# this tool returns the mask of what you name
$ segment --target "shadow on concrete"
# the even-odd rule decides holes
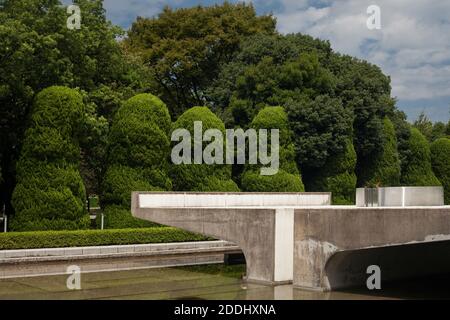
[[[334,290],[346,287],[357,288],[344,291],[354,291],[366,294],[388,296],[403,298],[423,298],[423,290],[429,290],[436,294],[427,294],[427,296],[450,298],[450,241],[434,242],[377,248],[347,251],[334,254],[327,262],[325,270],[330,285]],[[366,272],[369,265],[376,265],[380,267],[381,273],[381,290],[368,290],[366,284],[367,279],[371,275]]]

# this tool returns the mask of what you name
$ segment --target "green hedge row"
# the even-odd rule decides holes
[[[140,219],[133,217],[129,209],[116,205],[112,205],[105,208],[104,212],[104,229],[114,229],[137,228],[144,228],[163,227],[157,224],[150,221]],[[97,220],[96,222],[97,226],[101,226],[101,215],[97,215]]]
[[[122,229],[98,230],[59,231],[20,232],[0,233],[0,250],[21,249],[49,248],[88,246],[115,245],[158,243],[163,243],[193,241],[198,241],[211,240],[211,238],[170,227],[160,227],[156,228]]]

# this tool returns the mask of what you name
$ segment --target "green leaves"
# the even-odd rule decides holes
[[[131,191],[159,191],[172,189],[172,184],[167,174],[170,149],[169,135],[171,126],[170,116],[166,106],[160,99],[150,94],[139,94],[127,100],[116,113],[110,132],[108,142],[108,165],[102,186],[102,206],[105,210],[107,219],[113,219],[106,224],[111,228],[132,227],[139,227],[148,225],[132,217],[129,211],[131,204]]]
[[[275,19],[271,16],[256,16],[253,6],[244,4],[232,4],[225,2],[224,4],[207,7],[198,6],[192,8],[172,10],[167,6],[158,17],[148,19],[138,18],[129,32],[126,42],[127,49],[138,53],[149,67],[158,83],[159,89],[163,94],[162,98],[166,101],[173,116],[177,117],[193,105],[203,105],[206,99],[205,90],[217,76],[222,64],[230,61],[244,38],[259,33],[272,35],[275,31]]]
[[[232,192],[240,190],[231,178],[231,166],[217,164],[211,165],[205,164],[178,164],[180,165],[171,164],[170,169],[170,175],[172,179],[174,190],[181,191],[203,191]],[[224,133],[225,129],[223,122],[212,112],[206,107],[193,107],[182,114],[173,125],[173,131],[181,127],[190,131],[192,146],[194,142],[194,121],[202,121],[202,134],[209,129],[218,129]]]
[[[431,160],[433,171],[437,177],[444,187],[445,201],[446,204],[450,204],[450,139],[446,138],[440,138],[432,143],[430,148],[431,152]]]
[[[78,170],[79,166],[80,150],[76,139],[83,113],[83,102],[81,96],[74,90],[62,87],[50,87],[39,93],[36,99],[31,119],[31,126],[26,132],[20,160],[17,166],[17,184],[13,194],[12,201],[15,211],[11,226],[13,230],[21,231],[28,230],[81,229],[89,227],[89,219],[85,207],[86,198],[84,185]]]
[[[387,117],[384,120],[384,131],[383,144],[378,153],[374,154],[369,158],[364,159],[363,165],[358,175],[358,185],[366,187],[379,187],[398,186],[400,183],[400,177],[401,173],[400,162],[397,146],[396,132],[392,123]]]
[[[303,166],[313,168],[322,167],[329,157],[344,151],[345,143],[351,135],[352,116],[350,110],[344,108],[340,99],[330,97],[326,95],[321,95],[312,100],[305,97],[300,101],[291,100],[286,103],[286,108],[290,124],[293,131],[298,163]]]
[[[286,113],[283,107],[266,107],[259,112],[250,125],[250,128],[257,130],[262,129],[279,129],[279,142],[280,140],[279,153],[280,169],[275,175],[269,176],[261,176],[259,169],[260,165],[246,165],[244,173],[242,175],[241,183],[243,191],[264,192],[303,192],[305,190],[300,173],[295,162],[295,152],[292,140],[293,135],[289,127],[288,118]]]
[[[428,142],[425,137],[421,134],[419,130],[415,128],[411,128],[411,135],[409,141],[409,155],[405,162],[405,166],[402,172],[401,182],[405,185],[414,186],[440,186],[441,182],[436,177],[432,170],[431,163],[430,147]]]
[[[212,240],[208,237],[169,227],[156,227],[148,228],[131,229],[99,230],[54,231],[30,232],[16,232],[0,233],[0,250],[22,249],[47,248],[92,246],[113,245],[137,244],[156,243],[163,243]],[[105,217],[105,224],[109,223]],[[146,221],[141,222],[147,222],[147,227],[150,223]]]

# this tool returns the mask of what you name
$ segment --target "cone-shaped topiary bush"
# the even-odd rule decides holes
[[[359,185],[367,187],[373,187],[398,186],[400,183],[400,177],[401,173],[399,155],[397,149],[397,142],[395,129],[391,121],[386,117],[384,120],[384,138],[383,147],[377,155],[371,158],[366,159],[366,163],[358,178],[359,182]]]
[[[450,204],[450,138],[440,138],[433,142],[430,147],[431,153],[431,160],[433,171],[438,179],[442,184],[444,188],[445,200],[445,204]]]
[[[231,165],[221,164],[206,164],[208,163],[195,164],[193,158],[195,152],[191,152],[192,158],[191,164],[171,164],[170,174],[172,178],[174,190],[182,191],[223,192],[235,192],[240,190],[231,178]],[[182,114],[173,125],[173,131],[180,129],[185,129],[190,133],[191,141],[191,146],[194,146],[194,123],[201,120],[202,126],[202,136],[207,129],[217,129],[222,133],[223,141],[225,140],[225,128],[223,122],[212,112],[206,107],[193,107]],[[202,141],[202,146],[200,146],[202,150],[208,143]],[[226,143],[224,141],[223,148],[224,152]]]
[[[43,90],[37,96],[31,114],[31,122],[29,128],[26,132],[20,158],[17,165],[17,184],[13,194],[12,202],[16,213],[10,224],[11,229],[15,231],[79,229],[87,228],[89,224],[89,217],[85,208],[85,188],[79,172],[79,161],[80,151],[77,139],[80,123],[84,113],[83,99],[77,91],[64,87],[55,86]]]
[[[131,216],[130,208],[132,191],[156,191],[171,190],[172,186],[167,173],[168,169],[168,156],[170,152],[169,134],[171,127],[171,119],[166,105],[158,98],[150,94],[139,94],[127,100],[117,112],[114,118],[109,137],[108,154],[108,168],[105,175],[102,187],[102,204],[105,216],[105,228],[126,228],[152,226],[152,223],[136,219]]]
[[[431,165],[430,147],[428,142],[425,137],[421,134],[419,130],[415,128],[411,128],[411,135],[408,144],[408,154],[403,166],[402,179],[401,184],[411,186],[440,186],[441,184],[433,172]]]
[[[260,129],[267,129],[269,134],[271,129],[279,129],[279,159],[280,163],[278,172],[273,175],[261,175],[260,172],[261,165],[247,165],[242,175],[241,184],[244,191],[265,192],[304,192],[304,187],[300,173],[296,165],[295,158],[295,151],[292,139],[292,134],[289,128],[288,119],[283,107],[264,107],[255,117],[249,127],[257,131]],[[268,137],[268,150],[270,150],[270,137]]]
[[[307,176],[306,184],[308,188],[308,191],[323,192],[332,192],[332,200],[333,204],[341,204],[341,205],[354,203],[355,191],[357,178],[356,177],[355,171],[357,156],[352,141],[349,139],[343,152],[335,156],[331,156],[326,162],[324,166],[318,169],[313,173]]]

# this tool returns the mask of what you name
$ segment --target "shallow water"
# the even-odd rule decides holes
[[[300,300],[309,299],[423,299],[431,298],[438,299],[450,299],[450,276],[434,277],[405,281],[383,285],[382,290],[370,291],[365,288],[359,288],[348,290],[325,293],[300,290],[288,285],[274,287],[255,284],[248,284],[242,281],[242,276],[245,272],[245,265],[230,266],[220,265],[209,265],[205,266],[161,268],[95,273],[81,273],[81,290],[68,290],[66,284],[68,275],[46,276],[0,280],[0,299],[256,299],[296,299]]]

